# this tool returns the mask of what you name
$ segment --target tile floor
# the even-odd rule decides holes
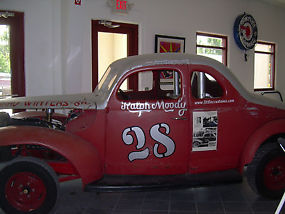
[[[79,180],[60,184],[60,198],[53,214],[211,214],[274,214],[274,213],[280,201],[273,201],[259,197],[251,190],[245,180],[241,183],[214,186],[210,187],[204,187],[163,191],[134,192],[124,193],[101,193],[99,194],[87,192],[82,192]],[[285,205],[280,213],[285,214]],[[4,214],[1,210],[0,214]]]
[[[79,181],[72,181],[61,184],[60,197],[54,214],[210,214],[270,214],[274,214],[280,200],[273,201],[259,197],[250,189],[246,181],[240,183],[214,186],[210,187],[204,187],[163,191],[134,192],[124,193],[101,193],[99,194],[87,192],[82,192]],[[285,207],[283,207],[282,214],[285,214]]]

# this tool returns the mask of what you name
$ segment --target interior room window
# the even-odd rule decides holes
[[[196,53],[199,55],[203,55],[214,59],[226,65],[227,65],[227,36],[205,33],[197,32],[196,37]]]
[[[266,42],[262,42],[258,41],[255,47],[254,51],[255,55],[254,56],[254,90],[270,90],[274,89],[275,61],[275,45],[274,43]]]
[[[124,80],[119,89],[117,93],[119,100],[148,100],[171,99],[178,99],[181,95],[181,78],[179,72],[171,70],[154,70],[152,71],[146,71],[132,74]],[[133,74],[138,76],[136,84],[139,87],[129,87],[129,79],[132,79]]]
[[[197,99],[212,98],[218,98],[223,96],[223,90],[219,83],[217,82],[215,78],[208,74],[207,73],[195,71],[192,75],[191,78],[191,86],[192,96]]]

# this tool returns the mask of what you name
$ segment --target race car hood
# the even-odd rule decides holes
[[[55,109],[96,109],[96,96],[92,93],[87,94],[64,95],[47,96],[27,97],[12,98],[4,99],[0,99],[0,109],[48,109],[46,108]]]

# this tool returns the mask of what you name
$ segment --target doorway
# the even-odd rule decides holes
[[[8,96],[25,96],[25,83],[24,60],[24,12],[4,11],[0,10],[0,97],[4,98]]]
[[[103,20],[92,20],[92,91],[95,89],[100,79],[109,65],[109,64],[118,59],[138,54],[138,25],[134,24],[130,24],[124,23],[114,22]]]

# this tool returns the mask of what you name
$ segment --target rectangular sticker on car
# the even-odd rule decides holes
[[[204,112],[193,112],[193,134],[192,147],[192,151],[206,151],[217,150],[218,126],[218,118],[217,111],[208,111]]]

